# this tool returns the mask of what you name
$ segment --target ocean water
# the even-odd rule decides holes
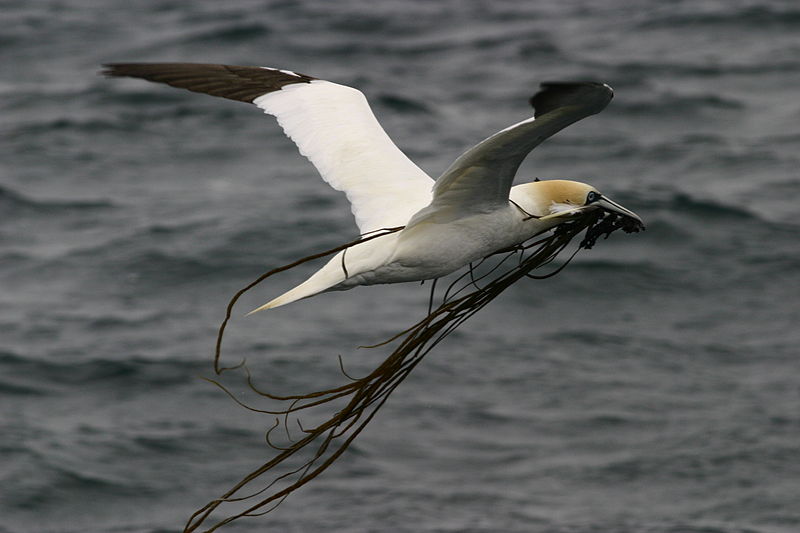
[[[101,63],[119,61],[188,61],[270,65],[359,87],[396,144],[435,177],[465,148],[532,113],[525,102],[543,80],[596,79],[615,87],[616,97],[604,112],[569,128],[532,152],[519,179],[565,177],[589,182],[644,217],[648,230],[636,235],[613,234],[552,279],[518,283],[436,348],[398,389],[340,462],[265,517],[235,521],[230,531],[646,533],[790,533],[800,531],[800,245],[798,220],[800,191],[800,5],[793,1],[421,1],[179,1],[8,0],[0,4],[0,518],[0,533],[178,532],[189,515],[271,456],[263,436],[272,419],[246,411],[200,377],[210,376],[215,334],[230,295],[266,270],[356,237],[344,196],[326,187],[273,121],[251,106],[131,80],[109,80],[97,75]],[[341,383],[337,354],[356,375],[376,366],[387,353],[355,347],[382,339],[419,319],[427,307],[427,286],[370,287],[330,294],[248,318],[241,316],[308,275],[311,265],[258,286],[238,307],[225,344],[231,362],[245,356],[256,374],[282,393],[308,391]]]

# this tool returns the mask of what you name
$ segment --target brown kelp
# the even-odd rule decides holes
[[[358,240],[299,260],[268,272],[237,293],[230,302],[218,335],[214,365],[217,374],[234,370],[242,372],[249,388],[273,408],[260,408],[242,402],[217,380],[210,380],[228,393],[233,400],[248,409],[275,417],[265,437],[274,453],[270,459],[248,474],[221,496],[211,501],[192,515],[185,526],[184,532],[197,531],[201,526],[213,531],[241,517],[263,515],[273,510],[290,494],[322,473],[341,456],[374,416],[395,389],[431,350],[464,322],[509,287],[523,278],[542,279],[560,272],[580,249],[590,249],[599,238],[620,229],[631,233],[643,229],[638,221],[597,209],[589,210],[511,249],[501,250],[480,262],[492,262],[487,266],[471,265],[438,296],[433,282],[427,315],[411,326],[381,343],[368,348],[392,350],[385,360],[365,377],[352,377],[346,373],[340,359],[340,368],[347,382],[335,387],[293,395],[280,396],[258,389],[245,363],[224,368],[220,364],[222,339],[234,305],[241,295],[268,277],[314,259],[327,256],[354,245],[402,229],[392,228],[377,231]],[[559,266],[545,273],[538,273],[554,261],[576,236],[586,231],[575,251]],[[310,427],[303,426],[302,415],[323,419]],[[225,518],[216,518],[216,513],[222,513],[221,506],[232,510]],[[283,442],[276,442],[275,430],[280,428]]]

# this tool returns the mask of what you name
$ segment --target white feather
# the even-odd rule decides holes
[[[562,203],[553,201],[549,206],[549,213],[552,214],[571,211],[575,210],[578,206],[572,204],[566,203]]]
[[[380,126],[363,94],[356,89],[322,80],[315,80],[310,83],[287,84],[281,90],[269,93],[254,99],[253,103],[270,115],[275,116],[286,134],[295,142],[301,153],[311,161],[325,181],[335,189],[345,192],[361,233],[406,224],[413,214],[430,203],[434,181],[400,151]]]

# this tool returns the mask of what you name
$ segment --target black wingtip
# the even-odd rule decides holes
[[[105,63],[101,65],[102,69],[98,71],[98,75],[101,75],[108,78],[120,76],[121,74],[118,73],[118,67],[123,64],[111,63]]]
[[[560,82],[547,82],[541,83],[539,91],[530,98],[529,103],[534,109],[534,116],[538,117],[555,109],[571,105],[588,106],[592,108],[591,114],[597,113],[604,109],[613,97],[613,90],[609,85],[598,82]]]
[[[102,75],[109,77],[133,77],[166,84],[174,87],[248,103],[252,103],[254,99],[265,94],[279,90],[286,85],[312,82],[316,78],[295,72],[265,67],[194,63],[109,63],[103,65]]]
[[[97,73],[107,78],[118,77],[134,77],[147,79],[145,76],[149,67],[155,65],[157,66],[161,64],[131,63],[104,63],[101,65],[102,69]]]

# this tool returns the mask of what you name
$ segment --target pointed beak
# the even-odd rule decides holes
[[[632,219],[637,222],[642,227],[644,227],[643,221],[638,215],[604,196],[602,198],[591,204],[592,205],[599,207],[607,211],[619,214]]]
[[[246,313],[245,316],[250,316],[256,313],[270,308],[269,304],[265,304],[261,306]]]

